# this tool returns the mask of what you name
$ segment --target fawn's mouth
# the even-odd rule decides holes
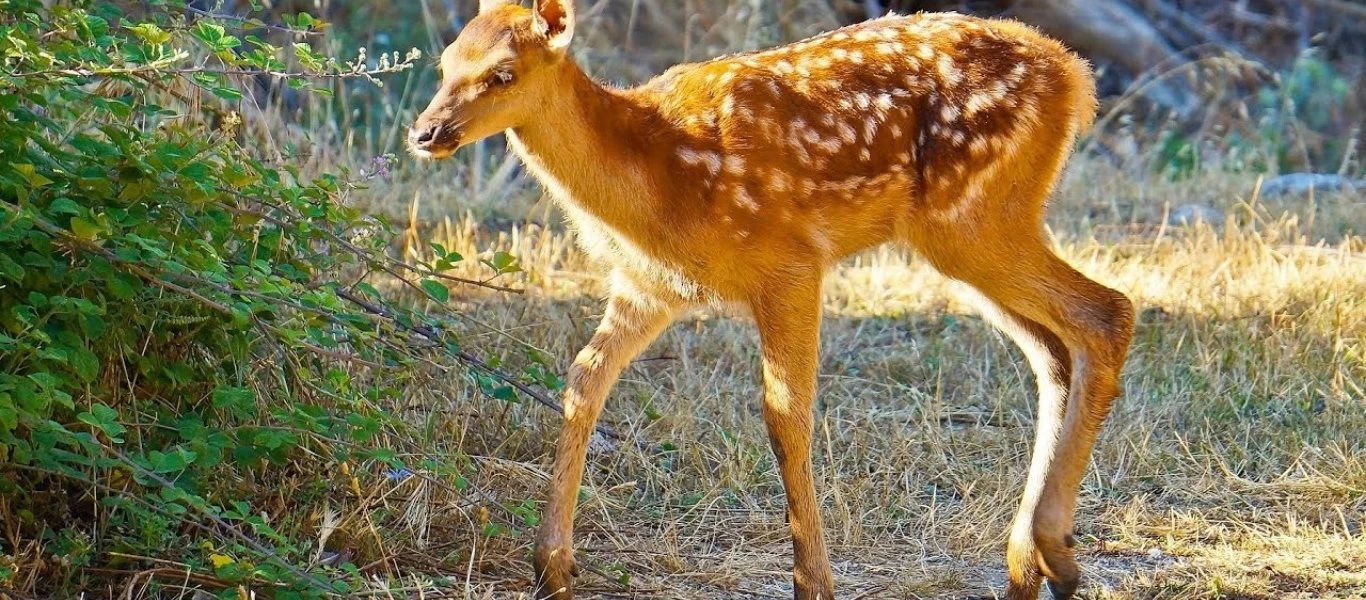
[[[436,160],[446,159],[453,155],[457,149],[456,145],[448,148],[422,147],[413,146],[409,148],[413,155],[421,159]]]
[[[411,153],[420,158],[436,160],[447,158],[454,154],[461,146],[461,130],[457,127],[438,124],[420,128],[415,127],[410,130],[408,138],[408,145]]]

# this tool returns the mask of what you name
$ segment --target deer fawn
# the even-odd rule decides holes
[[[441,55],[441,87],[409,133],[414,154],[443,159],[465,145],[499,132],[563,209],[585,251],[612,266],[604,320],[570,369],[548,503],[533,551],[537,598],[572,598],[572,523],[590,435],[620,371],[686,308],[715,302],[747,307],[760,330],[764,394],[763,414],[785,490],[794,549],[794,597],[833,599],[833,581],[810,460],[824,271],[845,256],[888,241],[918,251],[940,271],[979,290],[989,318],[1019,345],[1036,375],[1039,393],[1038,429],[1027,484],[1007,540],[1008,598],[1035,599],[1045,578],[1056,598],[1071,598],[1080,580],[1071,537],[1077,492],[1099,429],[1115,397],[1132,332],[1132,305],[1124,295],[1084,277],[1052,252],[1044,228],[1045,203],[1078,135],[1091,125],[1097,105],[1089,66],[1058,43],[1017,22],[944,14],[887,17],[857,24],[791,45],[674,67],[641,87],[612,90],[587,77],[567,53],[575,27],[573,0],[537,0],[530,10],[510,0],[483,0],[479,13]]]

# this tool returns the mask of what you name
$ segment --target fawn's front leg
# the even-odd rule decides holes
[[[572,584],[574,569],[572,530],[578,492],[583,473],[587,444],[604,405],[605,399],[617,380],[622,369],[671,322],[674,311],[673,305],[624,286],[615,286],[604,317],[590,342],[578,355],[570,370],[564,402],[565,419],[555,458],[550,491],[542,525],[537,534],[533,559],[536,579],[535,599],[569,600],[573,597]]]
[[[811,442],[813,430],[813,401],[815,395],[821,310],[820,284],[818,280],[795,283],[783,282],[754,303],[753,309],[761,338],[764,387],[763,414],[784,485],[788,503],[788,519],[794,546],[794,597],[798,600],[833,600],[833,582],[813,480],[811,458]]]

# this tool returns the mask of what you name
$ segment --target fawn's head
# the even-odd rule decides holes
[[[543,94],[553,83],[554,68],[565,59],[574,28],[573,0],[535,0],[533,9],[520,7],[515,0],[481,0],[479,13],[443,52],[440,58],[441,83],[436,94],[410,130],[408,140],[411,151],[418,156],[437,159],[449,157],[462,146],[508,129],[516,128],[544,111]]]

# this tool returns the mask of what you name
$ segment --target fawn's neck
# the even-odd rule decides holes
[[[590,215],[628,237],[637,240],[648,238],[659,221],[652,177],[648,169],[648,121],[648,109],[595,82],[570,60],[565,64],[544,108],[543,118],[507,133],[512,147],[555,200]]]

